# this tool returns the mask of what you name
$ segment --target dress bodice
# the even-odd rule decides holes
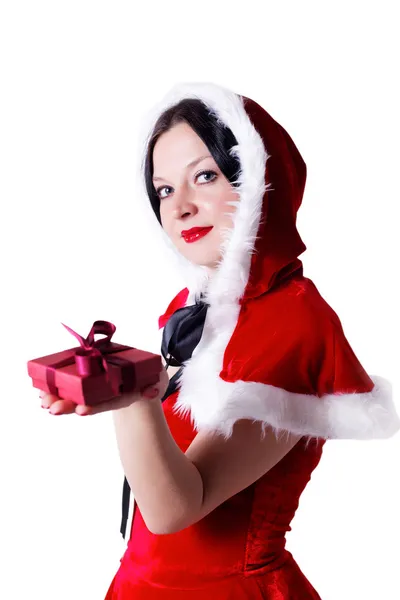
[[[263,575],[281,568],[292,556],[285,548],[285,537],[298,505],[300,496],[320,459],[324,441],[302,438],[281,461],[257,481],[226,501],[197,523],[177,533],[165,535],[155,535],[148,529],[136,504],[127,549],[121,561],[121,568],[129,579],[130,585],[150,585],[156,588],[175,588],[178,581],[180,588],[189,589],[217,582],[236,575]],[[164,413],[172,434],[180,449],[185,452],[196,435],[189,417],[183,418],[174,413],[173,408],[179,390],[167,397],[163,404]]]

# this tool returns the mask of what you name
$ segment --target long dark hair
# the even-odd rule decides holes
[[[152,179],[154,173],[153,158],[154,147],[159,137],[179,122],[186,122],[203,141],[223,174],[232,185],[238,186],[237,180],[240,170],[240,164],[237,158],[229,154],[230,149],[238,143],[231,130],[222,123],[218,119],[202,101],[197,99],[184,99],[161,114],[156,123],[149,141],[144,164],[145,183],[149,199],[157,219],[161,224],[160,209],[160,200],[154,187]]]

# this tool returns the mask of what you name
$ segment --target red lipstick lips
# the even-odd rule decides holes
[[[212,226],[208,227],[195,227],[189,230],[183,230],[181,234],[185,241],[185,242],[190,243],[194,242],[203,237],[214,227]]]

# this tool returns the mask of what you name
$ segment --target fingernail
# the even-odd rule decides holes
[[[150,389],[146,391],[145,396],[149,398],[155,398],[159,393],[159,392],[158,388],[150,388]]]

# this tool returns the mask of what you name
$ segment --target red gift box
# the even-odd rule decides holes
[[[34,387],[57,396],[61,398],[71,400],[77,404],[93,406],[125,393],[138,391],[144,387],[158,383],[162,365],[161,356],[110,341],[117,327],[107,321],[95,321],[86,340],[64,324],[65,328],[79,340],[81,346],[28,361],[28,373],[32,380]],[[94,340],[95,334],[102,334],[107,337],[98,340]]]

